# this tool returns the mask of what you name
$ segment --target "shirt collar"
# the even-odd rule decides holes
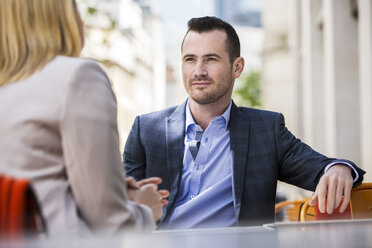
[[[189,99],[187,99],[186,110],[186,123],[185,127],[186,133],[189,127],[189,126],[194,125],[196,126],[196,124],[191,113],[191,111],[189,105]],[[226,129],[230,118],[231,107],[232,105],[232,101],[230,98],[230,103],[228,107],[225,111],[221,116],[215,118],[223,117],[225,121],[225,127]]]

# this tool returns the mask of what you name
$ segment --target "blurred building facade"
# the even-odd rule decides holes
[[[263,23],[265,35],[263,53],[263,107],[284,113],[287,126],[296,136],[320,152],[331,157],[347,158],[354,161],[367,171],[366,180],[371,182],[372,176],[368,172],[372,167],[372,0],[264,0]]]
[[[216,16],[228,22],[233,25],[242,26],[261,27],[261,10],[262,0],[215,0],[215,8]]]
[[[121,152],[132,124],[136,115],[164,108],[166,104],[165,97],[166,92],[165,75],[165,54],[161,19],[152,12],[145,2],[141,2],[129,0],[107,0],[103,1],[95,0],[79,0],[79,7],[85,23],[85,46],[82,53],[82,57],[88,57],[98,61],[107,73],[112,83],[118,105],[118,121],[121,144]]]
[[[263,32],[261,22],[262,0],[215,0],[214,4],[215,10],[215,16],[233,25],[239,37],[241,45],[241,54],[245,59],[245,66],[243,75],[252,71],[257,71],[261,70],[261,59],[263,39]]]

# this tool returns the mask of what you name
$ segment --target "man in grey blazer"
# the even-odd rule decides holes
[[[332,159],[318,153],[292,135],[285,126],[283,114],[241,107],[237,107],[231,99],[234,82],[240,75],[244,66],[244,60],[240,55],[240,45],[238,36],[231,25],[215,17],[192,18],[188,23],[189,27],[182,44],[182,69],[184,85],[189,97],[183,104],[160,111],[139,116],[135,120],[127,141],[123,155],[125,167],[128,175],[140,180],[151,177],[161,177],[162,181],[158,188],[170,190],[169,203],[164,209],[165,213],[159,223],[161,228],[180,228],[213,227],[244,225],[257,225],[274,221],[274,209],[277,179],[315,192],[311,204],[319,203],[320,211],[331,213],[340,205],[343,196],[344,200],[340,207],[340,211],[344,211],[349,200],[351,188],[362,181],[364,172],[350,161]]]

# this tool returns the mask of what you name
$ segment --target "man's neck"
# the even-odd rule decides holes
[[[225,112],[228,107],[230,103],[230,99],[225,100],[217,103],[203,104],[199,104],[194,101],[190,98],[189,97],[189,102],[190,110],[196,124],[200,126],[203,130],[206,130],[212,120],[216,117],[220,116]]]

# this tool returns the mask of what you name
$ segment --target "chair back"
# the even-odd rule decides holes
[[[30,182],[26,179],[17,179],[1,175],[0,176],[0,239],[7,241],[20,240],[29,237],[41,234],[46,233],[46,227],[35,195],[30,185]]]
[[[352,217],[354,219],[361,219],[372,218],[372,183],[364,183],[352,190],[350,205]]]
[[[325,220],[350,219],[361,219],[372,218],[372,183],[364,183],[359,186],[353,189],[352,188],[350,202],[347,207],[345,211],[342,213],[339,212],[339,208],[335,209],[332,214],[322,213],[319,211],[318,204],[314,206],[310,206],[308,202],[312,199],[309,199],[302,205],[300,216],[300,221]]]

